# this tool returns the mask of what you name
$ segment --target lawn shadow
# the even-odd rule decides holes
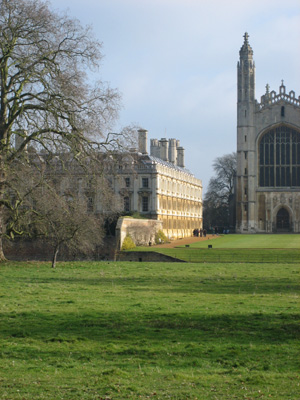
[[[18,282],[22,285],[26,283],[34,284],[38,286],[44,284],[61,284],[66,285],[65,290],[68,285],[72,286],[85,287],[93,286],[98,287],[111,287],[127,289],[134,291],[181,293],[187,293],[234,294],[253,294],[300,293],[300,283],[291,278],[269,277],[241,277],[231,276],[223,277],[218,274],[214,275],[213,270],[210,276],[199,273],[192,277],[181,277],[160,275],[150,276],[147,274],[136,277],[127,276],[123,277],[112,277],[98,276],[93,278],[89,278],[72,276],[67,277],[55,276],[47,278],[43,277],[18,278]]]
[[[79,315],[75,313],[61,313],[47,314],[35,312],[7,313],[0,314],[0,335],[2,339],[15,338],[21,338],[41,340],[46,342],[58,340],[67,341],[78,340],[90,340],[102,342],[129,341],[143,340],[148,343],[152,342],[174,340],[190,342],[200,340],[217,341],[221,340],[240,343],[250,342],[255,343],[273,343],[282,344],[300,337],[299,322],[300,314],[279,314],[251,313],[246,315],[240,314],[229,314],[213,315],[191,312],[191,314],[165,313],[147,313],[134,311],[124,313],[120,312],[89,313],[83,313]]]

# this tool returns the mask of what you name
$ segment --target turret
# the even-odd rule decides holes
[[[239,51],[240,58],[237,67],[237,182],[236,200],[237,212],[236,218],[237,224],[237,231],[251,231],[254,227],[254,192],[249,189],[255,186],[255,93],[255,65],[253,59],[253,51],[248,41],[249,35],[245,32],[243,45]]]
[[[253,51],[248,41],[249,36],[247,31],[244,36],[244,41],[243,45],[240,50],[240,59],[238,63],[238,103],[246,102],[247,103],[255,101],[255,65],[253,61]]]

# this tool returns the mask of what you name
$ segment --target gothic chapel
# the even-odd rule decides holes
[[[249,36],[245,32],[243,45],[240,51],[240,59],[238,64],[237,135],[237,156],[236,201],[237,212],[236,217],[236,230],[240,233],[270,233],[289,232],[300,233],[300,95],[297,99],[294,91],[287,92],[283,80],[278,93],[269,90],[269,85],[266,86],[266,92],[261,98],[260,104],[255,98],[255,65],[253,59],[253,51],[248,41]]]

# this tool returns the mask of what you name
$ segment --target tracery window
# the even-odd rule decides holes
[[[281,125],[264,133],[259,145],[259,184],[263,187],[300,187],[300,132],[285,125]]]

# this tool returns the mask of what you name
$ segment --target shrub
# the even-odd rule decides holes
[[[148,219],[143,215],[142,215],[138,212],[133,212],[130,216],[131,218],[138,219]]]
[[[155,242],[156,244],[168,242],[168,240],[165,234],[164,234],[162,230],[160,230],[156,233],[155,238]]]
[[[138,212],[127,212],[122,214],[122,217],[127,218],[142,219],[146,219],[148,218],[144,215],[142,215]]]
[[[124,240],[122,246],[121,250],[128,250],[136,247],[135,243],[134,242],[130,236],[128,235],[127,235]]]

